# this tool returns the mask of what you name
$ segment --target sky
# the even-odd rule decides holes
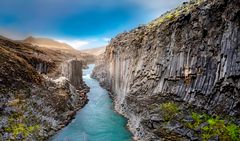
[[[106,45],[110,40],[112,38],[121,32],[128,31],[140,25],[145,24],[158,17],[165,12],[170,10],[182,4],[185,0],[0,0],[1,5],[0,12],[0,35],[19,40],[31,35],[33,36],[51,38],[63,42],[65,42],[77,49],[82,49],[98,47]]]

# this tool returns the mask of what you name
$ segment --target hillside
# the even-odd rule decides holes
[[[22,81],[22,80],[35,82],[39,81],[40,77],[36,71],[37,70],[41,73],[50,73],[54,71],[59,63],[63,60],[67,58],[68,57],[58,52],[55,52],[51,50],[38,48],[28,45],[23,44],[20,42],[16,42],[2,37],[0,38],[1,60],[1,74],[2,74],[1,78],[6,77],[4,81],[2,81],[5,85],[7,84],[11,84],[13,85],[18,82],[18,80]],[[48,66],[44,71],[43,68],[39,68],[38,64],[43,64]],[[19,86],[21,85],[17,85],[15,86]],[[33,78],[36,77],[36,79]],[[20,71],[15,71],[18,70]],[[13,79],[15,80],[10,80]]]
[[[240,0],[194,0],[166,13],[148,24],[120,34],[111,40],[111,43],[107,47],[102,60],[95,68],[93,77],[99,80],[103,86],[110,90],[115,104],[115,110],[127,117],[129,119],[128,124],[129,128],[134,135],[136,140],[151,141],[163,140],[172,141],[184,140],[239,141],[240,137],[240,105],[239,101],[240,97],[240,61]]]
[[[23,40],[24,43],[26,43],[37,46],[46,48],[56,50],[76,50],[74,49],[69,45],[64,43],[61,43],[52,39],[44,38],[37,38],[30,36]]]
[[[81,52],[89,54],[96,56],[98,56],[104,53],[106,48],[107,47],[97,47],[99,48],[95,48],[89,49],[81,50]]]
[[[95,57],[91,54],[90,54],[83,52],[80,51],[73,48],[69,45],[68,44],[59,42],[52,39],[44,38],[36,38],[31,36],[20,42],[22,42],[27,45],[31,45],[36,47],[47,48],[45,49],[56,51],[65,55],[65,56],[69,56],[73,58],[77,58],[85,61],[85,64],[92,63],[95,61]]]
[[[77,60],[71,60],[72,57],[60,52],[47,49],[48,48],[41,48],[10,40],[4,37],[0,37],[0,106],[0,140],[46,140],[50,136],[70,122],[73,117],[75,112],[87,102],[86,92],[89,90],[82,80],[82,75],[83,61]],[[70,59],[70,61],[64,61]]]

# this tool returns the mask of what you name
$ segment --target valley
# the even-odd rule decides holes
[[[109,41],[109,38],[90,39],[95,43],[103,40],[107,41],[109,45],[81,50],[77,50],[71,46],[53,39],[30,36],[20,40],[15,40],[0,36],[0,140],[7,141],[23,140],[50,141],[135,141],[240,141],[240,135],[240,0],[191,0],[172,10],[168,11],[147,24],[141,25],[131,30],[120,33]],[[80,42],[90,46],[90,41],[86,39]]]

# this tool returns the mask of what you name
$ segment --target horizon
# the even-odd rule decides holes
[[[62,0],[54,0],[50,1],[46,0],[31,0],[33,1],[25,0],[22,1],[0,0],[3,7],[0,11],[0,33],[1,35],[14,40],[22,40],[30,36],[38,38],[47,38],[66,43],[76,49],[80,50],[100,47],[105,46],[109,43],[110,39],[123,32],[128,31],[140,25],[146,24],[159,17],[164,13],[173,9],[182,4],[183,2],[189,0],[171,0],[167,2],[156,0],[125,0],[116,2],[113,0],[105,0],[99,1],[95,0],[91,1],[83,0],[79,1],[75,0],[66,1]]]

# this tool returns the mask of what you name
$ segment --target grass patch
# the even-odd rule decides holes
[[[169,121],[173,119],[180,111],[180,108],[179,110],[178,105],[173,102],[167,102],[162,104],[161,103],[160,108],[161,112],[164,120],[167,121]]]
[[[22,138],[25,139],[32,133],[39,129],[40,127],[39,125],[29,126],[25,125],[27,124],[20,123],[16,123],[18,124],[10,124],[10,126],[6,128],[5,129],[6,132],[11,133],[12,133],[14,138],[17,139],[17,137],[21,135]]]
[[[204,2],[204,0],[191,0],[189,3],[185,4],[183,4],[183,5],[176,8],[171,11],[168,12],[164,14],[160,17],[147,25],[147,27],[151,29],[152,28],[156,26],[160,26],[162,24],[167,21],[173,21],[179,18],[181,14],[182,15],[186,15],[189,14],[192,10]]]
[[[202,139],[202,140],[206,141],[212,138],[217,137],[221,140],[228,141],[240,141],[240,128],[238,125],[231,123],[227,122],[219,117],[215,117],[205,114],[192,113],[193,122],[187,124],[188,127],[195,130],[200,130],[200,134],[199,134]]]
[[[40,125],[36,124],[34,125],[30,125],[27,117],[25,117],[21,114],[16,114],[18,113],[14,114],[8,119],[8,124],[3,130],[8,133],[11,134],[14,140],[27,140],[28,137],[36,133],[40,129]]]

